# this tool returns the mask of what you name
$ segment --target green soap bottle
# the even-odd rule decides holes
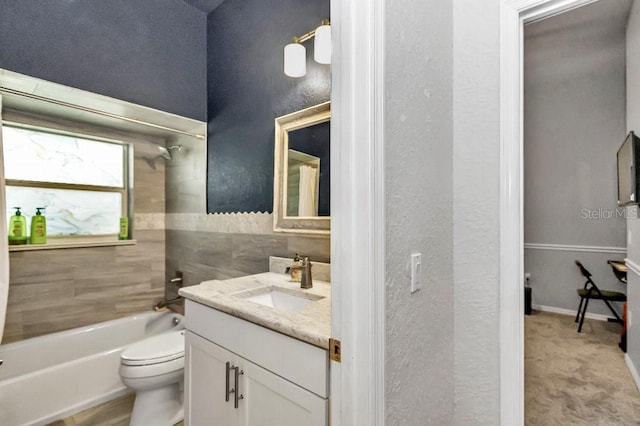
[[[44,244],[47,242],[46,225],[46,218],[42,215],[41,210],[44,210],[44,207],[37,207],[36,212],[31,221],[31,227],[30,242],[33,244]]]
[[[128,238],[129,233],[128,226],[129,222],[128,221],[128,217],[122,217],[121,219],[120,217],[118,239],[121,240],[127,240]]]
[[[27,227],[25,218],[22,214],[19,207],[12,207],[16,209],[16,211],[14,215],[10,218],[9,224],[8,234],[9,245],[22,245],[27,244]]]

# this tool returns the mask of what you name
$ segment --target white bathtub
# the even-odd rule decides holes
[[[174,329],[184,329],[183,316],[169,311],[159,313],[150,312],[30,339],[0,346],[0,360],[4,361],[0,368],[0,424],[8,426],[35,425],[44,425],[127,393],[127,389],[121,382],[118,371],[121,352],[130,344],[146,337]]]

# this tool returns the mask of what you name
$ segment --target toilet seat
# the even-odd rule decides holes
[[[184,334],[184,330],[180,330],[161,334],[147,338],[136,343],[124,350],[121,355],[121,364],[128,366],[144,366],[164,363],[180,360],[183,364],[184,352],[185,347]]]
[[[158,376],[169,375],[179,372],[180,377],[183,373],[184,367],[184,356],[174,359],[174,360],[152,364],[140,365],[132,366],[121,363],[119,370],[119,373],[122,379],[147,379]]]

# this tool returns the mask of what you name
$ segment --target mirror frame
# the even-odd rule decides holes
[[[288,132],[302,128],[329,121],[331,117],[330,101],[275,118],[275,126],[274,181],[274,198],[273,211],[274,217],[273,228],[275,232],[316,234],[325,235],[330,235],[330,216],[305,217],[291,216],[286,216],[287,176],[284,172],[285,167],[288,163],[288,153],[289,141]]]

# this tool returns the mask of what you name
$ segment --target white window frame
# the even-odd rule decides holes
[[[21,187],[59,189],[120,193],[122,197],[122,209],[121,216],[130,218],[130,222],[133,214],[133,143],[117,139],[98,136],[89,131],[83,133],[76,130],[66,130],[62,128],[55,128],[44,125],[28,123],[16,120],[4,120],[0,129],[4,126],[31,130],[44,133],[80,138],[93,141],[119,145],[123,147],[123,186],[119,187],[95,185],[6,179],[2,190],[6,191],[6,186]],[[118,233],[112,234],[80,235],[71,235],[49,236],[46,244],[10,245],[8,251],[22,251],[62,248],[136,244],[134,239],[118,240]],[[129,237],[132,236],[132,226],[129,222]],[[0,151],[0,160],[4,161],[4,154]]]

